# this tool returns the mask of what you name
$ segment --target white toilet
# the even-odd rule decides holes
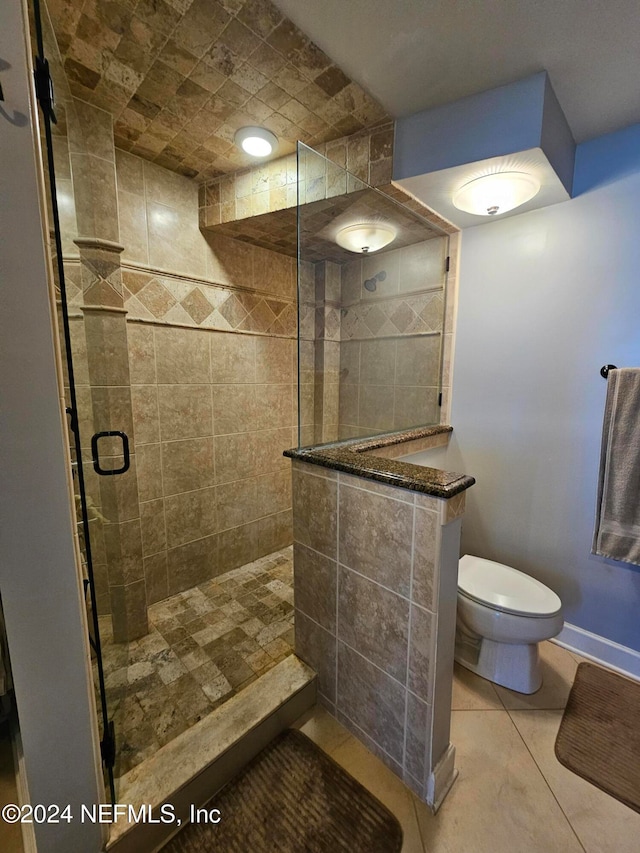
[[[538,690],[542,682],[538,653],[538,643],[559,634],[563,626],[561,601],[555,593],[539,581],[511,567],[475,556],[465,555],[459,561],[455,658],[462,666],[493,682],[521,693],[530,694]]]

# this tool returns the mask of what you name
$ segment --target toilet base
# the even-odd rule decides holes
[[[485,638],[474,638],[457,628],[456,635],[455,659],[461,666],[494,683],[523,694],[531,694],[536,692],[542,684],[542,675],[539,660],[538,643],[528,644],[515,644],[491,641]]]

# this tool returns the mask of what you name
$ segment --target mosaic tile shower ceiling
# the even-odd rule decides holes
[[[47,0],[72,95],[110,112],[115,117],[115,145],[192,178],[209,179],[249,165],[250,159],[233,145],[234,132],[242,126],[259,124],[275,132],[281,143],[275,157],[293,152],[297,139],[314,146],[389,120],[383,108],[345,74],[287,18],[266,0],[103,0]]]

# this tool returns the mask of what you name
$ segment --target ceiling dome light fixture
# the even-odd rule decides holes
[[[265,128],[254,126],[248,126],[238,129],[234,136],[234,140],[235,144],[248,154],[255,157],[265,157],[270,155],[278,146],[278,139],[276,135]]]
[[[342,228],[336,235],[336,243],[346,250],[357,253],[368,254],[378,251],[391,243],[395,239],[397,231],[390,225],[376,222],[374,223],[363,223]]]
[[[537,194],[540,188],[540,181],[532,175],[522,172],[509,171],[489,174],[469,181],[454,192],[452,200],[456,208],[475,215],[488,216],[503,214],[527,202]]]

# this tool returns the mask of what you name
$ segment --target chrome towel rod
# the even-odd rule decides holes
[[[617,366],[612,364],[608,364],[601,367],[600,372],[601,376],[606,379],[607,379],[609,372],[609,371],[617,369]]]

